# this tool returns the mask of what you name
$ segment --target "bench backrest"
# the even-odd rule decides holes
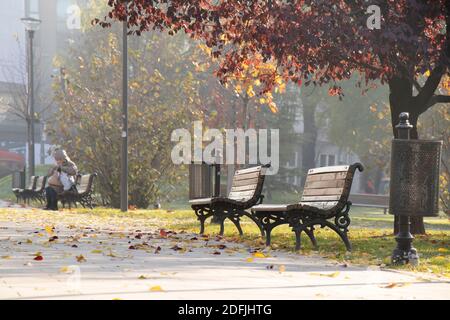
[[[34,190],[38,192],[42,192],[45,188],[46,183],[47,181],[47,177],[45,176],[39,176],[37,177],[36,178],[35,188]]]
[[[86,175],[82,175],[78,176],[77,181],[78,179],[77,188],[78,193],[82,193],[91,192],[93,191],[93,184],[96,174],[84,174]]]
[[[350,201],[354,204],[363,206],[366,205],[371,206],[388,207],[389,205],[389,195],[375,194],[351,194],[350,197]]]
[[[353,179],[356,169],[362,171],[363,167],[359,162],[351,165],[335,166],[323,167],[310,169],[307,176],[301,200],[301,203],[325,209],[329,209],[338,205],[339,204],[345,205],[348,200]]]
[[[28,190],[35,190],[36,186],[36,182],[38,177],[36,176],[31,176],[30,179],[30,181],[27,187],[25,188]]]
[[[227,198],[237,201],[242,202],[250,202],[255,203],[259,200],[262,190],[264,181],[265,171],[268,166],[259,166],[250,168],[236,171],[233,178],[232,186]]]

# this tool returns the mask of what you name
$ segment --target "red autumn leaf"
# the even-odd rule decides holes
[[[43,260],[43,256],[39,255],[37,256],[32,260],[38,261],[42,261]]]
[[[168,233],[168,231],[167,233],[164,229],[160,229],[159,232],[161,237],[167,237]]]

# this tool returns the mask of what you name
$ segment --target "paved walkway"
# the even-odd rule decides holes
[[[110,220],[67,212],[49,213],[38,210],[12,208],[0,214],[0,299],[242,299],[450,299],[450,282],[430,275],[383,270],[377,267],[360,267],[341,264],[315,256],[304,256],[275,251],[257,253],[241,244],[226,242],[219,238],[206,239],[194,234],[174,233],[143,228],[145,222],[138,219]]]

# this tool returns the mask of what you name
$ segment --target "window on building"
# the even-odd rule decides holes
[[[335,155],[328,155],[328,165],[331,166],[335,165]]]
[[[332,166],[336,165],[336,157],[335,155],[325,154],[321,154],[319,158],[320,163],[320,167],[328,166]]]

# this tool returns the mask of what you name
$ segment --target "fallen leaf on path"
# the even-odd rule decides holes
[[[91,253],[96,254],[100,254],[104,251],[100,250],[96,249],[97,250],[92,250]]]
[[[286,267],[284,265],[280,265],[279,268],[279,272],[282,273],[286,271]]]
[[[409,285],[409,283],[391,283],[385,286],[381,286],[381,288],[389,288],[402,287]]]
[[[168,233],[163,229],[160,229],[159,232],[161,237],[167,237]]]
[[[76,256],[76,258],[77,262],[82,263],[82,262],[86,262],[87,261],[85,257],[82,255],[78,255],[80,256]]]
[[[159,286],[156,286],[150,287],[149,291],[156,292],[160,292],[164,291],[161,286],[157,285]]]
[[[253,256],[256,258],[266,258],[269,257],[264,254],[265,253],[260,252],[256,252],[252,254],[254,255]]]
[[[1,256],[2,259],[11,259],[11,256]]]
[[[310,273],[310,275],[320,276],[334,278],[336,277],[341,273],[337,271],[337,272],[332,273],[328,274],[327,272],[327,274],[323,273]]]
[[[49,236],[53,236],[54,232],[54,226],[45,226],[45,230],[48,234]]]
[[[250,257],[246,259],[246,262],[253,262],[254,259]]]
[[[37,256],[32,260],[41,261],[44,259],[43,256],[39,255]]]

